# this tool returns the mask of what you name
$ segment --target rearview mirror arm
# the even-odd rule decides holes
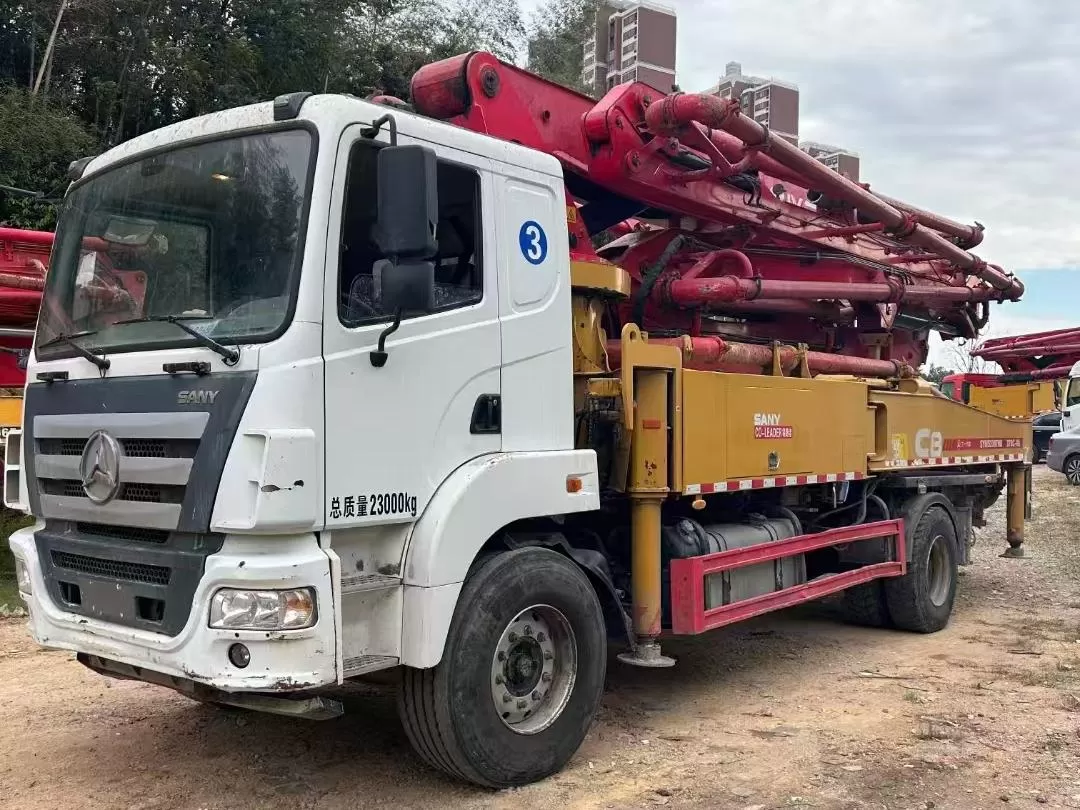
[[[385,342],[388,337],[398,330],[401,322],[402,314],[400,307],[395,310],[394,318],[391,324],[379,334],[377,349],[370,352],[369,357],[372,366],[376,368],[380,368],[384,367],[388,359],[388,354],[385,350]]]

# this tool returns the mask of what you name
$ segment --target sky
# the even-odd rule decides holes
[[[835,144],[861,154],[861,179],[882,192],[964,222],[979,221],[988,228],[978,255],[1021,276],[1029,290],[1022,301],[993,308],[988,332],[995,336],[1080,324],[1080,192],[1080,5],[1074,0],[661,0],[678,12],[677,82],[684,91],[702,90],[717,82],[727,61],[741,61],[744,73],[780,78],[800,86],[800,137]],[[936,340],[930,361],[945,362],[949,354]],[[523,0],[527,12],[535,0]]]

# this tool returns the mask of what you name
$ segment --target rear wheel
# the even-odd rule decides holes
[[[534,782],[560,770],[578,749],[594,717],[602,695],[606,666],[606,634],[601,607],[589,579],[567,558],[549,549],[525,548],[496,555],[476,568],[464,585],[451,625],[442,661],[430,670],[404,669],[398,709],[412,745],[426,762],[452,776],[489,787],[501,788]]]
[[[1073,455],[1067,458],[1063,466],[1063,472],[1069,484],[1075,486],[1080,485],[1080,455]]]
[[[845,620],[852,624],[868,627],[891,627],[892,623],[885,597],[883,585],[879,580],[855,586],[844,591],[841,609]]]
[[[921,516],[912,535],[908,573],[902,577],[885,580],[883,587],[889,612],[895,626],[900,629],[923,633],[937,632],[947,625],[952,611],[958,582],[957,551],[957,538],[952,519],[941,506],[931,506]]]

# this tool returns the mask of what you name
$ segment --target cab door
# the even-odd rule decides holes
[[[337,154],[328,236],[324,324],[326,431],[326,523],[328,530],[376,524],[408,524],[420,516],[436,488],[458,467],[470,459],[500,450],[501,347],[495,249],[491,173],[483,159],[438,144],[423,143],[437,152],[439,211],[437,238],[435,313],[403,319],[398,329],[385,337],[386,364],[379,367],[371,359],[393,318],[381,309],[373,264],[383,258],[372,237],[377,215],[377,150],[384,144],[365,137],[360,124],[345,130]],[[403,134],[398,143],[411,142]]]

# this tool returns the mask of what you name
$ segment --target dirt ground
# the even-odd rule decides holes
[[[1019,561],[999,559],[1005,533],[1000,509],[981,534],[974,565],[964,570],[956,616],[948,629],[931,637],[851,628],[832,619],[828,607],[812,606],[667,647],[681,659],[673,671],[639,671],[611,662],[603,709],[583,748],[563,773],[541,784],[495,794],[462,786],[427,770],[414,756],[396,717],[391,688],[364,684],[345,690],[346,717],[316,724],[205,707],[153,686],[107,680],[81,668],[70,654],[40,651],[28,640],[21,620],[0,620],[0,808],[224,809],[229,808],[612,808],[653,807],[767,810],[778,808],[968,808],[1037,807],[1080,808],[1080,518],[1080,489],[1068,488],[1059,474],[1036,469],[1035,519],[1028,526],[1028,558]]]

